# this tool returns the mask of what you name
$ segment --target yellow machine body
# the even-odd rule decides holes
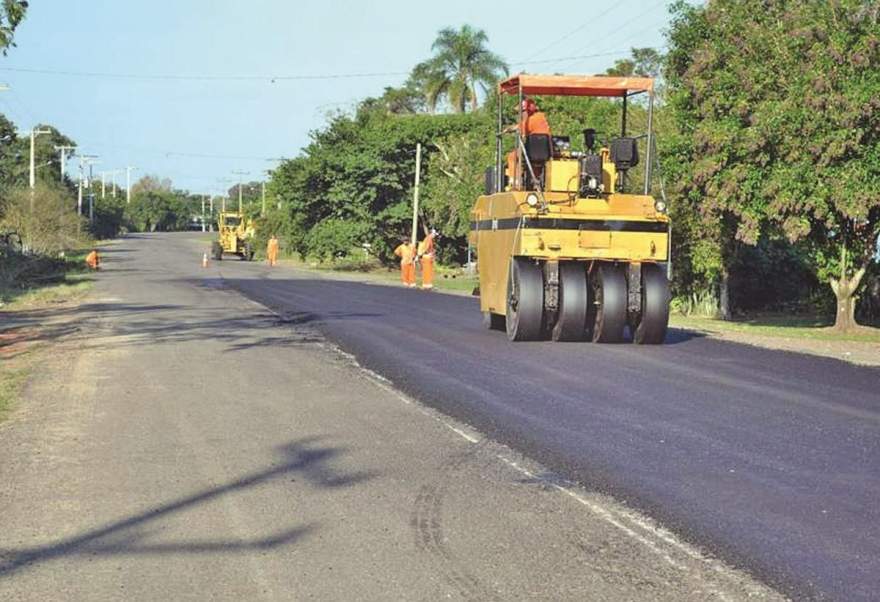
[[[253,222],[241,213],[225,211],[218,215],[218,239],[212,246],[215,259],[220,259],[223,253],[239,255],[244,259],[250,260],[253,256],[253,241],[255,230]]]
[[[654,84],[652,78],[601,76],[518,74],[498,83],[495,165],[486,171],[485,193],[478,198],[471,212],[469,241],[476,250],[480,300],[484,326],[493,330],[505,329],[509,341],[583,341],[617,343],[629,338],[637,344],[661,344],[667,335],[669,312],[670,224],[665,201],[651,197],[654,156],[653,117]],[[583,129],[583,150],[573,150],[569,136],[552,135],[553,114],[547,119],[534,118],[537,108],[535,95],[616,98],[621,118],[618,131],[599,145],[595,128]],[[646,93],[647,133],[639,136],[627,135],[627,99]],[[515,123],[505,123],[505,97],[516,113]],[[505,153],[505,135],[512,138],[513,150]],[[643,139],[644,161],[640,160],[639,141]],[[641,186],[632,176],[642,174]],[[640,164],[645,169],[632,172]]]
[[[507,191],[496,194],[480,196],[471,213],[470,243],[476,248],[479,266],[481,311],[506,315],[506,299],[511,256],[526,257],[551,261],[577,260],[582,261],[618,261],[631,263],[668,261],[669,217],[656,211],[653,196],[613,193],[603,198],[590,199],[578,198],[570,202],[568,194],[556,192],[543,193],[548,206],[544,213],[529,207],[526,200],[529,191]],[[552,160],[547,166],[551,175],[557,168]]]
[[[561,158],[548,161],[545,167],[545,175],[548,192],[562,192],[567,194],[567,198],[577,194],[579,183],[579,165],[577,159],[567,158]],[[614,164],[610,161],[610,152],[604,148],[598,151],[603,160],[603,190],[610,193],[614,193],[617,174]]]

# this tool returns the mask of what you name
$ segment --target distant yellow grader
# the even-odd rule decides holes
[[[253,259],[254,253],[254,246],[253,242],[255,231],[253,221],[245,217],[243,212],[220,211],[218,218],[218,239],[212,242],[211,252],[213,259],[221,261],[224,253],[238,255],[242,260],[249,261]]]
[[[665,340],[669,311],[669,293],[666,267],[670,257],[670,222],[664,202],[650,196],[653,141],[652,137],[653,79],[585,76],[545,76],[520,74],[499,84],[495,167],[487,172],[486,193],[478,198],[472,210],[470,242],[477,248],[481,307],[487,328],[505,329],[511,342],[550,338],[556,341],[622,342],[628,329],[634,343],[659,344]],[[592,96],[622,98],[621,134],[597,150],[594,129],[584,130],[584,152],[572,151],[568,138],[504,129],[504,99],[517,98],[519,109],[527,95]],[[627,99],[638,94],[647,94],[648,132],[638,137],[628,136],[626,119]],[[639,163],[638,141],[645,139],[644,183],[640,191],[631,191],[626,173]],[[513,173],[506,174],[502,140],[505,134],[515,135]]]

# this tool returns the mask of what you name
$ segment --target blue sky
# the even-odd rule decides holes
[[[591,73],[602,71],[633,46],[661,46],[668,17],[665,0],[623,0],[613,3],[556,0],[546,14],[537,12],[535,1],[486,2],[454,0],[434,4],[395,0],[369,2],[261,0],[31,0],[28,15],[16,34],[17,47],[0,59],[0,82],[9,84],[13,90],[0,93],[0,109],[24,131],[36,123],[51,123],[78,142],[83,152],[100,155],[100,169],[111,170],[134,164],[140,171],[170,177],[177,187],[210,194],[229,188],[235,170],[249,171],[245,179],[264,179],[264,171],[277,165],[266,158],[295,156],[308,141],[308,132],[321,126],[328,111],[347,108],[366,96],[380,94],[385,86],[400,84],[414,64],[427,58],[438,29],[467,23],[487,31],[490,48],[509,62],[512,71]],[[353,74],[386,73],[382,76],[317,80],[275,79],[289,76]],[[27,73],[3,70],[9,68],[123,75],[119,77]],[[244,76],[258,79],[189,79],[185,76],[215,77]],[[558,58],[596,54],[601,57],[535,62]],[[176,76],[169,79],[149,79],[153,76]]]

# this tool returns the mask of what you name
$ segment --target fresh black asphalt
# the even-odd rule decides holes
[[[666,345],[655,347],[542,342],[513,344],[501,333],[482,329],[477,299],[316,277],[280,269],[265,277],[265,270],[253,264],[225,261],[220,269],[226,284],[278,312],[288,322],[309,322],[369,368],[389,379],[400,389],[543,463],[558,475],[614,496],[648,513],[685,537],[797,599],[872,600],[880,590],[880,370],[852,365],[840,361],[728,343],[683,331],[670,330]]]

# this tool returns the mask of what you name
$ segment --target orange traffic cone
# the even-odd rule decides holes
[[[208,266],[208,257],[207,253],[204,253],[203,255],[202,262],[201,264],[203,268],[207,268]]]

